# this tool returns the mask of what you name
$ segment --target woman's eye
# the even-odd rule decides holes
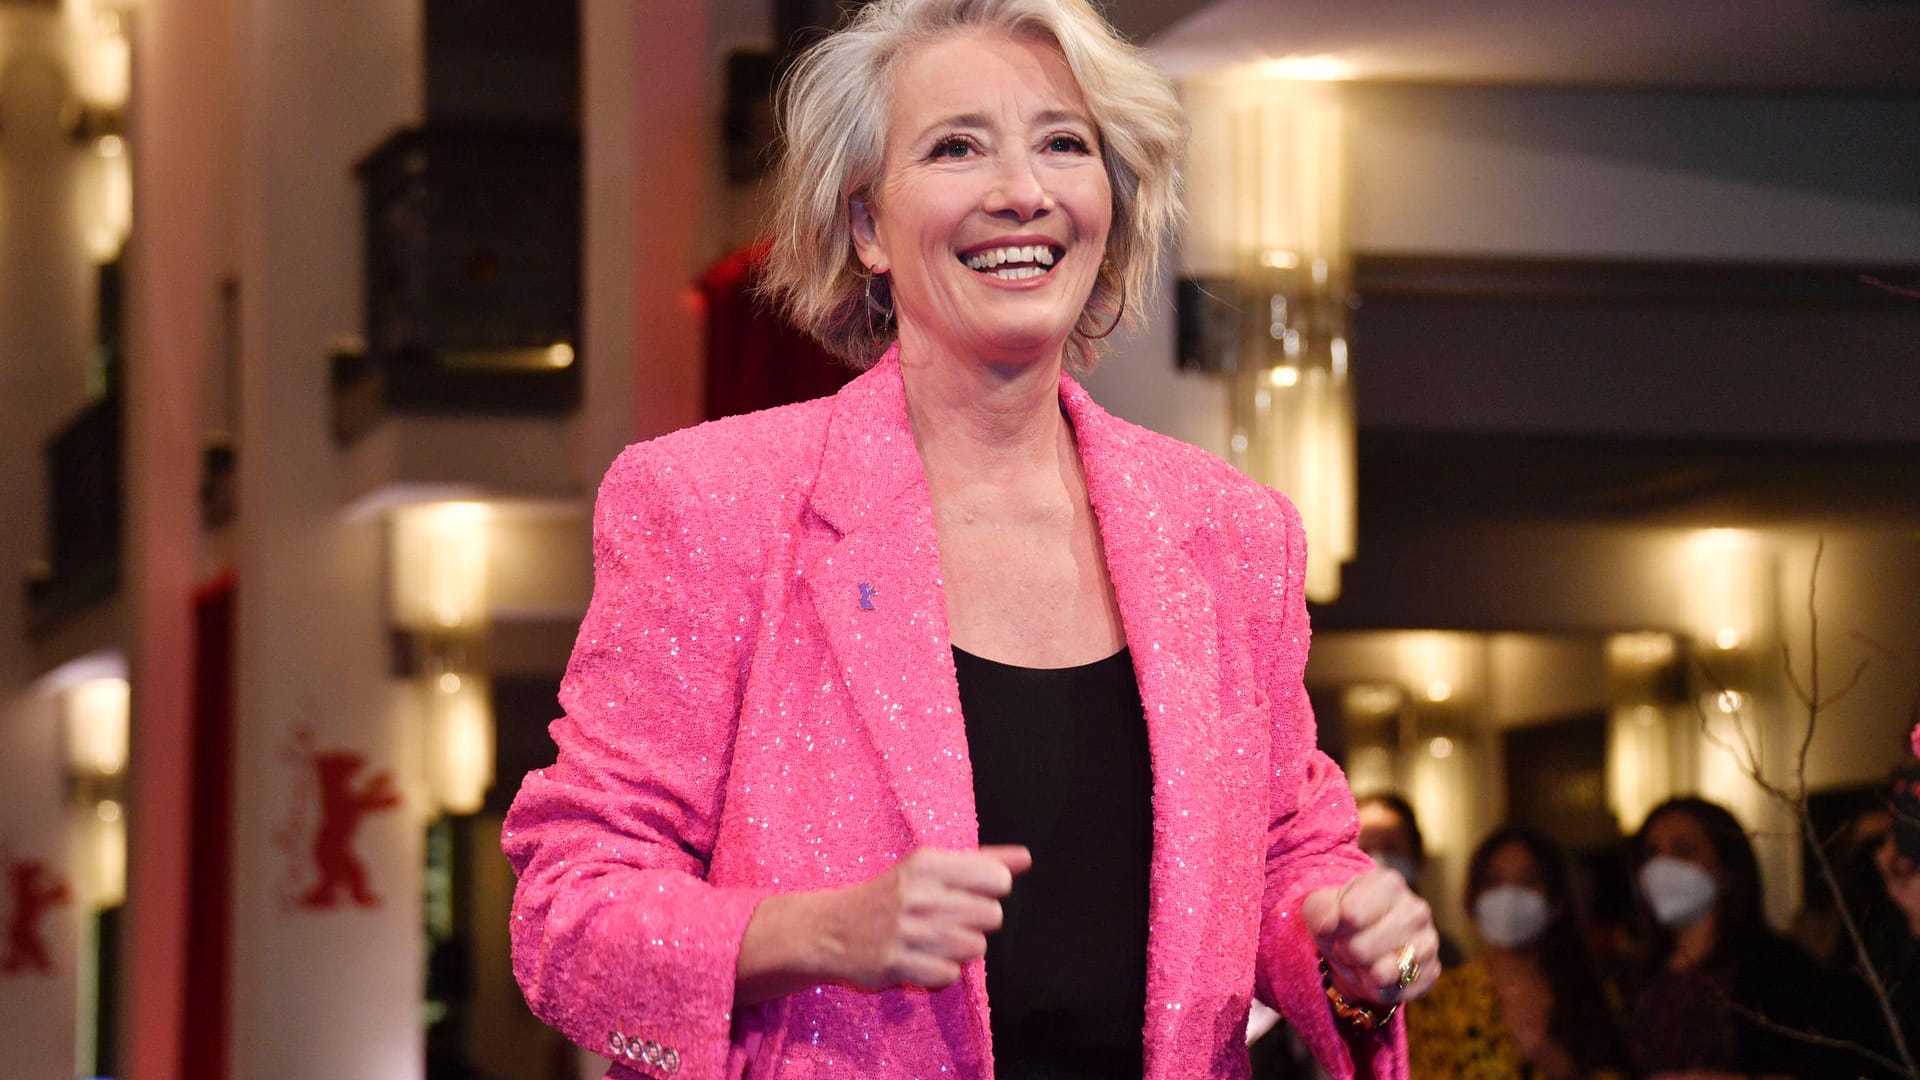
[[[972,147],[963,139],[955,137],[941,140],[934,148],[932,156],[936,158],[953,159],[964,158],[971,153]]]
[[[1088,153],[1088,144],[1077,136],[1067,135],[1055,135],[1049,140],[1048,147],[1051,151],[1059,153]]]

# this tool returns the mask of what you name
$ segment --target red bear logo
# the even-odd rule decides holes
[[[319,880],[299,899],[302,906],[314,909],[331,909],[339,904],[342,890],[355,905],[375,908],[380,902],[369,886],[366,868],[352,850],[352,840],[366,814],[397,808],[402,804],[388,771],[375,772],[365,783],[355,787],[355,778],[366,765],[364,754],[337,750],[314,754],[313,763],[319,784],[321,807],[321,823],[313,838],[311,854]]]
[[[368,815],[390,811],[403,804],[390,771],[382,770],[362,776],[368,765],[366,754],[343,748],[318,749],[311,725],[301,725],[281,756],[300,773],[288,820],[274,834],[275,843],[287,859],[287,872],[279,894],[284,909],[330,910],[345,906],[376,908],[381,901],[372,888],[367,868],[353,850],[354,839]]]
[[[56,877],[46,865],[38,860],[13,861],[6,868],[11,897],[7,952],[0,964],[0,974],[29,973],[50,974],[54,968],[38,925],[51,908],[70,902],[71,894],[66,882]]]

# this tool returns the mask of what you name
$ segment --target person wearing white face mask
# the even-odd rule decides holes
[[[1781,1029],[1815,1033],[1884,1054],[1891,1039],[1873,1022],[1878,1013],[1857,981],[1826,969],[1765,925],[1758,865],[1746,833],[1727,809],[1698,797],[1680,797],[1655,807],[1629,845],[1635,896],[1647,941],[1641,981],[1629,1015],[1628,1032],[1634,1066],[1651,1080],[1732,1080],[1756,1077],[1828,1078],[1882,1075],[1868,1059],[1840,1047],[1794,1038]]]
[[[1410,1076],[1415,1080],[1580,1080],[1625,1075],[1625,1054],[1612,997],[1607,993],[1587,951],[1565,855],[1551,839],[1533,829],[1510,824],[1489,835],[1474,852],[1468,867],[1467,905],[1485,949],[1483,955],[1445,973],[1427,998],[1409,1007]]]
[[[1357,801],[1360,828],[1359,845],[1375,864],[1399,873],[1410,889],[1419,895],[1426,862],[1423,838],[1413,806],[1404,796],[1392,791],[1377,791],[1359,797]],[[1460,964],[1463,957],[1458,945],[1447,935],[1440,933],[1438,954],[1444,968]]]

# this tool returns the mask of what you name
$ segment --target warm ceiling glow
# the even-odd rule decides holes
[[[1450,683],[1444,680],[1434,680],[1429,682],[1426,691],[1427,699],[1433,702],[1445,702],[1453,696],[1453,689]]]
[[[1292,387],[1298,384],[1300,377],[1299,367],[1289,366],[1281,366],[1273,369],[1270,374],[1270,380],[1273,386],[1279,388],[1285,388]]]
[[[1433,737],[1429,744],[1429,752],[1435,759],[1444,759],[1451,756],[1454,750],[1454,743],[1450,738],[1443,736]]]
[[[561,342],[550,346],[546,352],[546,361],[549,367],[557,369],[569,368],[574,362],[576,356],[573,348],[569,343]]]
[[[1309,81],[1341,81],[1356,78],[1357,68],[1352,62],[1334,56],[1322,54],[1309,56],[1292,56],[1262,61],[1255,66],[1258,74],[1264,78]]]

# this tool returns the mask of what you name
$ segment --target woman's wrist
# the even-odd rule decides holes
[[[1349,1028],[1363,1032],[1372,1032],[1387,1025],[1398,1010],[1399,1004],[1377,1004],[1346,993],[1338,985],[1328,962],[1322,957],[1319,964],[1325,995],[1336,1018]]]
[[[756,907],[743,937],[736,969],[735,1004],[742,1007],[770,1000],[836,978],[831,891],[768,895]]]

